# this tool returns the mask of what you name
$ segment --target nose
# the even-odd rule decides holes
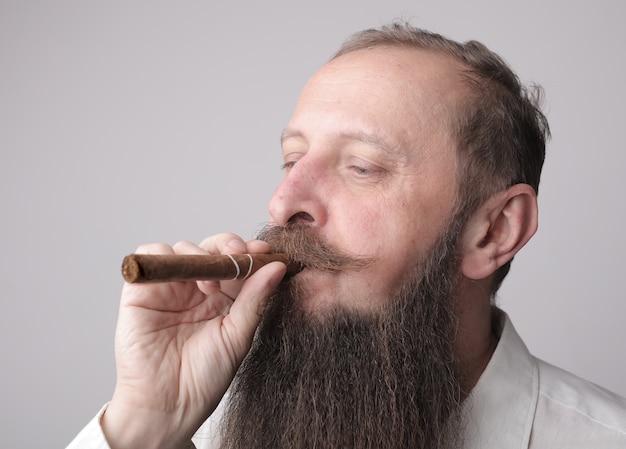
[[[305,155],[291,168],[287,171],[282,181],[275,191],[269,203],[269,213],[273,223],[280,226],[296,222],[314,226],[323,226],[327,220],[326,197],[323,192],[327,183],[323,168],[320,164],[315,163],[310,155]]]

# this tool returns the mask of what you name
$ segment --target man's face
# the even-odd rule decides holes
[[[365,269],[334,274],[316,270],[306,270],[298,276],[310,293],[304,305],[309,311],[320,310],[342,298],[353,298],[354,303],[341,305],[360,310],[374,308],[406,279],[416,262],[426,254],[442,231],[452,211],[456,196],[456,164],[455,147],[448,130],[453,98],[459,94],[458,65],[448,58],[427,52],[394,48],[377,48],[353,52],[335,59],[322,68],[305,87],[282,139],[285,176],[271,200],[269,208],[273,224],[283,226],[290,222],[299,222],[313,227],[330,246],[354,256],[372,257],[376,260]]]
[[[452,216],[457,193],[454,146],[446,131],[457,88],[455,75],[458,67],[444,58],[413,50],[383,48],[347,54],[331,62],[318,72],[305,88],[293,116],[282,137],[286,175],[269,204],[273,223],[258,235],[275,249],[313,264],[282,285],[270,299],[251,349],[233,383],[223,428],[224,448],[456,447],[462,429],[461,399],[465,382],[454,352],[457,319],[454,308],[458,265],[459,223]]]

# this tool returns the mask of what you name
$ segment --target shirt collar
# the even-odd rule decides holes
[[[489,363],[467,400],[468,412],[465,433],[467,448],[477,449],[498,448],[528,448],[529,441],[538,395],[538,370],[534,359],[517,333],[507,314],[494,307],[493,312],[496,333],[500,334],[499,343]]]

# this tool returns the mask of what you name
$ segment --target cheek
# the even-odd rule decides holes
[[[413,267],[414,263],[432,243],[437,234],[437,219],[420,208],[418,204],[406,202],[398,202],[371,214],[372,222],[369,226],[368,244],[375,249],[376,255],[380,257],[381,265],[385,266],[385,272],[395,278],[402,278],[407,266]]]
[[[380,251],[393,236],[389,236],[387,230],[388,223],[385,217],[384,207],[360,207],[354,204],[351,209],[353,213],[348,214],[343,218],[344,224],[342,232],[343,236],[343,241],[350,247],[350,251],[356,254],[367,256],[375,256],[379,255]]]
[[[438,201],[425,192],[420,195],[406,193],[415,191],[414,186],[405,186],[399,192],[395,190],[395,195],[370,195],[365,202],[360,198],[335,197],[335,201],[329,204],[329,221],[334,229],[328,233],[334,243],[356,255],[380,257],[382,263],[396,268],[416,258],[431,245],[432,241],[436,238],[444,220],[445,212],[444,201]]]

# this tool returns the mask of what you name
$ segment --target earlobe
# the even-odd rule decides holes
[[[538,213],[536,193],[532,187],[526,184],[517,184],[504,191],[500,192],[489,199],[471,216],[464,230],[462,238],[462,252],[461,268],[462,274],[468,278],[477,280],[486,278],[492,274],[500,267],[510,261],[517,252],[529,241],[536,231],[538,220]]]

